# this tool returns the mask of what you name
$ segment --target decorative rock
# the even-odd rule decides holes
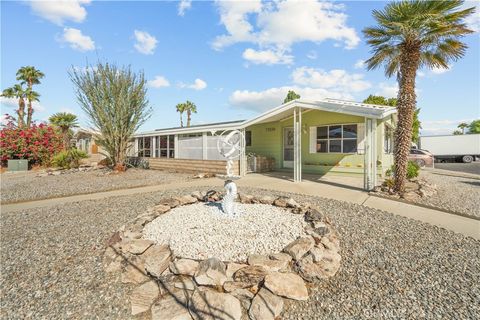
[[[226,281],[223,286],[223,289],[227,292],[231,292],[240,289],[244,289],[252,286],[251,285],[251,284],[247,282],[228,281]]]
[[[115,245],[122,240],[122,239],[121,235],[119,231],[116,231],[106,242],[106,246],[113,246]]]
[[[296,240],[291,243],[285,247],[283,251],[288,254],[293,258],[298,261],[299,260],[313,247],[315,243],[314,239],[310,236],[308,237],[303,237]]]
[[[275,199],[273,197],[269,196],[264,196],[260,198],[259,197],[259,202],[262,204],[272,205]]]
[[[162,205],[167,206],[171,208],[174,208],[180,205],[180,203],[177,199],[173,198],[165,198],[167,199],[163,199],[160,203]]]
[[[310,209],[306,212],[305,216],[305,220],[308,221],[321,221],[323,217],[323,214],[321,213],[316,209]]]
[[[240,320],[242,316],[242,309],[240,301],[232,295],[225,293],[221,293],[211,290],[195,290],[189,303],[189,310],[192,317],[197,320],[211,320]]]
[[[315,263],[313,256],[311,255],[306,256],[305,258],[298,262],[297,267],[298,272],[305,280],[310,281],[314,279],[323,279],[328,278],[334,276],[339,269],[341,257],[337,253],[333,253],[328,256],[324,255],[318,263]]]
[[[242,306],[245,310],[249,310],[251,306],[251,302],[255,295],[250,291],[246,289],[237,289],[231,292],[230,293],[230,294],[240,300]]]
[[[165,204],[160,204],[154,207],[153,208],[154,212],[156,212],[158,214],[163,214],[169,211],[170,210],[170,206],[164,205]]]
[[[151,320],[191,320],[192,318],[190,315],[188,308],[188,303],[185,294],[182,290],[178,290],[173,292],[167,296],[163,299],[154,304],[151,310],[152,315],[151,316]]]
[[[172,273],[182,275],[186,275],[193,276],[195,273],[197,269],[199,264],[197,261],[189,259],[179,259],[172,261],[170,264],[170,269]]]
[[[185,277],[181,277],[176,280],[173,285],[176,289],[177,288],[185,290],[189,290],[191,291],[195,290],[196,286],[194,282],[191,278]]]
[[[196,203],[198,200],[197,198],[190,195],[187,195],[183,196],[174,198],[179,201],[180,204],[178,205],[184,205]]]
[[[132,315],[136,315],[148,311],[155,300],[158,296],[160,291],[156,282],[154,281],[149,281],[134,289],[130,297],[131,305],[131,311]]]
[[[145,214],[138,217],[134,220],[134,223],[137,224],[144,226],[146,224],[154,220],[157,216],[157,214],[153,213],[149,214]]]
[[[330,249],[328,250],[338,251],[340,250],[340,246],[339,241],[337,238],[332,236],[333,237],[322,237],[321,242],[325,248]]]
[[[287,207],[294,208],[299,207],[299,204],[292,198],[288,198],[286,201]]]
[[[330,233],[330,229],[328,225],[322,222],[317,222],[316,220],[313,224],[314,230],[314,232],[318,235],[322,237],[325,236]]]
[[[249,195],[239,194],[239,198],[241,203],[246,204],[251,204],[253,199],[253,196]]]
[[[298,300],[308,300],[308,291],[306,286],[304,282],[301,277],[293,273],[287,273],[273,272],[268,274],[265,278],[264,285],[267,288],[273,293],[277,295],[291,299]]]
[[[288,265],[292,259],[292,258],[289,254],[285,253],[275,253],[270,255],[270,258],[274,260],[285,261],[286,261]]]
[[[260,266],[249,266],[239,270],[235,273],[233,277],[235,281],[239,282],[248,283],[250,287],[251,286],[254,286],[261,282],[265,277],[268,272],[266,269]]]
[[[234,273],[240,269],[249,266],[246,264],[240,264],[232,262],[227,264],[226,273],[228,279],[233,279],[233,277]]]
[[[196,273],[194,278],[196,282],[200,285],[222,286],[227,279],[226,271],[226,267],[223,262],[216,258],[210,258],[199,263],[198,269]]]
[[[141,239],[133,239],[125,246],[125,250],[133,254],[139,255],[140,254],[144,253],[148,248],[154,244],[153,241],[149,240]]]
[[[256,295],[252,301],[249,311],[249,316],[251,320],[273,320],[277,318],[281,313],[283,309],[284,302],[282,298],[277,296],[267,289],[265,288],[261,288]]]
[[[285,269],[287,266],[289,261],[285,260],[273,260],[268,257],[268,256],[253,254],[248,257],[248,263],[253,266],[260,266],[264,268],[268,271],[277,271]]]
[[[168,245],[154,245],[143,254],[146,256],[145,261],[145,270],[150,274],[156,277],[160,277],[165,270],[169,265],[171,256],[171,252]]]
[[[149,277],[144,274],[143,272],[133,265],[129,264],[128,264],[126,268],[124,270],[122,274],[121,279],[122,283],[127,283],[140,284],[145,282],[149,280]]]
[[[133,231],[129,230],[126,230],[124,233],[124,238],[131,239],[140,239],[142,237],[142,233],[140,232]]]
[[[283,207],[283,208],[287,207],[287,199],[289,199],[284,197],[280,197],[276,199],[275,200],[272,204],[278,207]]]

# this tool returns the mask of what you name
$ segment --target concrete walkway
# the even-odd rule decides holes
[[[294,183],[288,180],[277,177],[257,174],[250,174],[237,181],[238,187],[252,187],[261,188],[284,192],[296,193],[333,199],[363,205],[434,225],[480,240],[480,220],[470,218],[388,199],[371,196],[367,193],[357,188],[350,188],[327,181],[323,182],[313,181],[304,181],[300,183]],[[219,179],[201,179],[183,182],[118,190],[108,191],[82,195],[77,195],[65,197],[2,205],[1,209],[2,213],[41,207],[46,207],[80,201],[101,199],[106,197],[123,196],[174,189],[193,187],[222,187],[224,182]]]

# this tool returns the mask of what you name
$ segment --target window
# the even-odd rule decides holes
[[[251,131],[247,131],[246,130],[245,135],[246,146],[251,146]]]
[[[174,135],[166,135],[164,136],[159,136],[155,137],[156,139],[155,157],[168,158],[174,158],[174,148],[175,150],[174,141]]]
[[[393,153],[393,131],[389,126],[385,125],[384,144],[384,152],[388,154]]]
[[[357,153],[357,124],[349,124],[347,125],[336,125],[317,127],[316,130],[316,153]]]

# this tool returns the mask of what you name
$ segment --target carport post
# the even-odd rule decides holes
[[[364,189],[368,191],[372,190],[376,185],[377,174],[376,153],[376,119],[369,118],[365,118],[365,138],[364,169]]]

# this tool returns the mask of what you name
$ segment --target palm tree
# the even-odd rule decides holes
[[[58,112],[49,117],[49,122],[56,126],[61,130],[64,142],[64,149],[66,150],[70,148],[71,128],[78,127],[77,116],[73,114],[64,112]]]
[[[363,31],[372,49],[372,57],[365,62],[369,70],[384,66],[386,77],[396,75],[399,86],[397,110],[398,108],[398,123],[395,135],[395,183],[394,190],[401,194],[405,191],[405,186],[409,151],[411,145],[412,125],[416,104],[415,82],[417,70],[422,67],[431,68],[448,68],[451,60],[455,61],[463,56],[467,46],[458,39],[472,32],[464,23],[464,19],[474,12],[474,8],[461,9],[464,1],[458,0],[432,1],[409,0],[405,1],[388,3],[383,10],[374,10],[373,15],[379,26],[365,28]]]
[[[187,113],[187,127],[190,127],[191,121],[191,114],[193,113],[197,113],[197,109],[196,105],[192,102],[187,100],[185,104],[185,110]]]
[[[25,99],[26,91],[20,84],[15,84],[14,86],[3,90],[1,96],[7,98],[13,98],[18,99],[18,110],[16,111],[17,115],[17,124],[18,128],[23,128],[24,126],[25,103]]]
[[[21,84],[27,84],[28,89],[31,90],[34,84],[40,84],[40,79],[44,77],[43,73],[32,66],[26,66],[21,68],[16,72],[17,77],[16,79],[22,81]],[[32,102],[37,100],[26,99],[28,100],[27,119],[25,126],[30,127],[32,120],[33,111]],[[32,99],[35,96],[31,95]]]
[[[461,130],[462,134],[465,134],[465,129],[469,127],[469,124],[468,124],[464,122],[461,123],[456,127],[462,130],[462,132]]]
[[[180,103],[176,105],[176,111],[180,113],[180,122],[182,128],[183,126],[183,113],[186,109],[185,110],[185,105],[184,103]]]
[[[28,102],[29,102],[29,106],[27,110],[27,127],[31,126],[33,111],[32,102],[38,102],[39,100],[40,94],[33,90],[29,88],[27,88],[25,92],[25,97]]]

